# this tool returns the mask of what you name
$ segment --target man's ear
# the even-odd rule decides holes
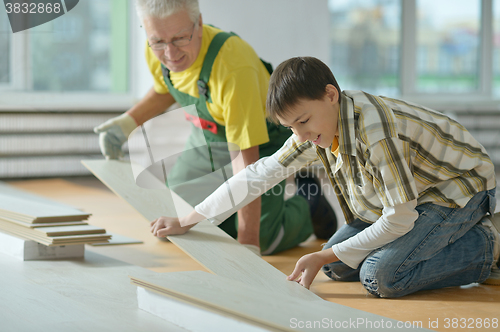
[[[198,21],[199,21],[198,24],[201,29],[203,27],[203,23],[202,14],[200,13]]]
[[[331,84],[327,84],[325,88],[326,92],[326,94],[332,104],[336,104],[338,102],[339,98],[339,93],[336,87]]]

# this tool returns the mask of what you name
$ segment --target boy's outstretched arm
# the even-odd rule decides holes
[[[315,252],[304,256],[300,258],[296,264],[294,271],[286,278],[289,280],[294,280],[296,281],[308,289],[313,281],[315,277],[323,265],[335,262],[339,260],[331,248],[326,250]]]

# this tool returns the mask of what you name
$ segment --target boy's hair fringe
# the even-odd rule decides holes
[[[326,95],[326,86],[331,83],[340,94],[340,88],[333,74],[327,65],[318,59],[313,57],[295,57],[281,63],[273,72],[270,79],[266,105],[267,118],[274,123],[279,124],[278,116],[282,117],[289,113],[289,108],[301,100],[320,100]]]

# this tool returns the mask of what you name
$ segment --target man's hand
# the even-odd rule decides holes
[[[117,159],[123,156],[122,146],[127,140],[130,134],[137,126],[136,122],[131,116],[126,113],[111,119],[94,128],[95,133],[99,134],[99,143],[102,154],[108,159]]]
[[[151,222],[151,231],[154,236],[160,237],[164,237],[170,235],[180,235],[185,234],[188,230],[194,226],[194,225],[185,226],[181,226],[178,218],[168,217],[161,217]]]
[[[117,159],[123,156],[122,145],[128,138],[131,133],[138,125],[142,125],[149,120],[160,114],[174,104],[175,100],[172,95],[168,93],[164,94],[160,94],[155,92],[154,88],[151,88],[145,96],[140,101],[124,114],[109,120],[94,129],[95,133],[100,134],[99,141],[102,154],[108,159]]]
[[[309,289],[309,288],[315,277],[323,265],[337,261],[339,260],[338,259],[331,249],[316,252],[302,256],[298,261],[292,274],[287,277],[288,280],[294,280],[299,283],[306,288]]]

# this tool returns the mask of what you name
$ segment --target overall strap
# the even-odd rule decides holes
[[[200,97],[204,96],[206,100],[211,100],[210,95],[208,88],[208,83],[212,69],[213,64],[217,56],[220,49],[228,38],[232,36],[236,36],[236,34],[229,32],[219,32],[213,39],[210,44],[206,54],[200,74],[199,79],[197,83]]]

